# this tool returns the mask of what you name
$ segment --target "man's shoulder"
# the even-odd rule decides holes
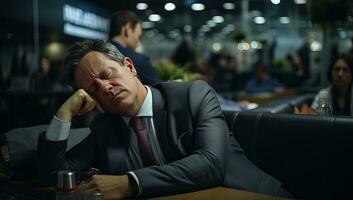
[[[110,43],[111,43],[118,48],[118,49],[123,55],[128,57],[132,59],[133,61],[138,62],[148,59],[149,59],[146,55],[136,52],[123,46],[117,42],[113,41],[110,41]]]
[[[160,85],[159,89],[160,88],[161,88],[165,90],[170,92],[174,92],[178,90],[178,89],[183,90],[188,89],[186,90],[191,90],[201,88],[210,88],[210,87],[205,81],[199,80],[194,80],[196,81],[178,82],[163,82],[157,85]],[[157,87],[159,86],[155,86]]]
[[[141,53],[136,52],[127,48],[125,48],[126,50],[126,55],[124,56],[131,57],[129,58],[137,60],[141,61],[143,60],[150,59],[147,56]]]
[[[176,104],[180,103],[184,101],[188,101],[198,99],[202,99],[204,96],[213,91],[213,90],[206,82],[199,80],[195,81],[181,82],[163,82],[159,84],[157,84],[155,88],[159,90],[166,98],[168,102],[175,102]]]

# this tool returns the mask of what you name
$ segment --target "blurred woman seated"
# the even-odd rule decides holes
[[[327,88],[321,89],[315,97],[313,102],[311,106],[314,111],[317,111],[321,105],[321,104],[325,103],[330,105],[332,109],[332,114],[334,115],[353,116],[353,106],[352,99],[353,101],[352,83],[353,61],[353,54],[348,54],[338,58],[330,67],[328,73],[328,79],[331,83]]]

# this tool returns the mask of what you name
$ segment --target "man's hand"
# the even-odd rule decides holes
[[[104,197],[104,199],[120,199],[128,197],[132,195],[132,189],[130,185],[128,176],[126,175],[121,176],[107,175],[94,175],[90,180],[85,186],[87,192],[98,192],[103,193]]]
[[[82,115],[92,110],[97,106],[98,108],[98,103],[84,90],[83,89],[79,89],[70,97],[66,101],[59,109],[56,114],[57,115],[55,116],[64,121],[71,122],[73,117],[78,115]]]
[[[310,115],[314,115],[316,114],[314,110],[310,108],[307,104],[305,104],[300,108],[299,109],[296,105],[294,108],[294,114]]]

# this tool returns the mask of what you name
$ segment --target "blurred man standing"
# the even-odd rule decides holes
[[[142,29],[140,21],[136,15],[136,14],[130,11],[118,11],[111,16],[111,21],[110,36],[111,38],[110,42],[115,46],[116,46],[121,53],[130,58],[131,58],[134,63],[140,79],[143,84],[150,85],[155,84],[161,82],[160,78],[159,78],[151,64],[150,59],[145,55],[135,52],[136,48],[139,46],[142,33]]]

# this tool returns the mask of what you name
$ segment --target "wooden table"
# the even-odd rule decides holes
[[[231,199],[238,200],[286,200],[286,198],[277,197],[261,194],[249,192],[233,189],[221,187],[216,187],[218,188],[213,188],[199,191],[182,194],[177,195],[165,196],[166,197],[153,198],[153,200],[172,200],[176,199],[181,200],[233,200]]]
[[[232,98],[238,101],[248,101],[259,104],[259,105],[271,102],[272,101],[285,97],[289,96],[293,96],[296,95],[296,90],[294,89],[288,89],[288,90],[281,92],[276,93],[272,93],[264,92],[266,93],[248,94],[244,92],[246,91],[238,92],[235,96]]]

